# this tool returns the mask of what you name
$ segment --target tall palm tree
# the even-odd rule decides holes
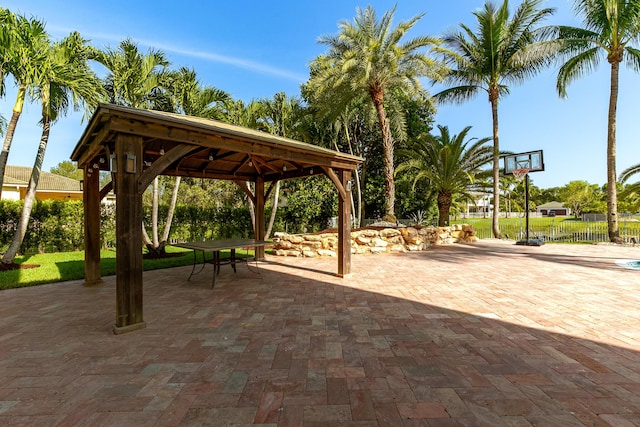
[[[1,194],[5,170],[16,127],[22,112],[28,89],[32,88],[38,71],[37,64],[41,62],[48,53],[47,49],[49,37],[45,30],[44,23],[33,18],[29,19],[12,13],[7,9],[0,8],[0,61],[0,95],[4,95],[5,84],[4,79],[5,75],[9,74],[13,77],[18,89],[12,115],[7,127],[0,157],[0,196]]]
[[[640,36],[640,0],[575,0],[574,11],[583,17],[584,28],[561,26],[559,30],[559,39],[566,43],[564,53],[570,57],[559,70],[557,81],[557,89],[560,96],[567,97],[566,88],[574,80],[588,73],[605,58],[610,63],[610,94],[608,110],[607,152],[607,215],[609,239],[613,242],[620,241],[617,213],[616,160],[616,119],[619,84],[619,65],[625,58],[627,64],[635,71],[640,71],[640,51],[629,44],[637,41]]]
[[[177,71],[170,71],[163,74],[159,82],[159,87],[163,96],[156,96],[155,99],[167,99],[164,108],[190,116],[218,119],[224,118],[227,106],[231,101],[230,95],[223,91],[211,86],[203,87],[198,80],[196,73],[193,69],[182,67]],[[152,195],[152,234],[151,239],[143,226],[143,236],[144,242],[151,255],[158,257],[165,255],[165,247],[169,236],[181,181],[181,177],[175,177],[162,236],[158,236],[159,181],[157,177],[153,180]]]
[[[464,24],[460,24],[460,31],[447,34],[444,38],[444,43],[447,50],[443,51],[448,60],[454,65],[444,82],[451,87],[435,95],[438,101],[462,103],[474,97],[482,91],[486,92],[491,106],[493,126],[493,208],[492,229],[495,237],[501,237],[499,226],[499,162],[500,150],[499,146],[498,107],[500,99],[509,93],[509,85],[520,83],[533,76],[544,67],[549,65],[555,54],[556,44],[544,42],[550,33],[537,25],[555,11],[551,8],[539,8],[543,0],[524,0],[511,17],[508,0],[504,0],[500,7],[487,2],[481,10],[474,12],[478,26],[476,32]]]
[[[287,97],[284,91],[274,94],[273,99],[263,99],[258,101],[261,113],[258,121],[268,132],[272,134],[290,138],[298,138],[300,129],[301,120],[304,110],[299,99]],[[276,181],[273,196],[271,212],[264,239],[268,239],[271,233],[277,211],[280,188],[280,181]]]
[[[104,85],[109,97],[109,102],[134,108],[154,108],[154,95],[157,95],[164,72],[169,63],[164,52],[150,48],[146,55],[141,52],[136,43],[128,38],[119,43],[118,49],[94,50],[92,58],[107,68],[109,72],[104,81]]]
[[[492,138],[466,138],[471,128],[466,126],[458,135],[451,135],[447,126],[438,126],[441,135],[435,136],[427,134],[410,144],[408,149],[399,152],[406,158],[397,168],[397,174],[406,171],[414,174],[413,183],[414,189],[417,182],[424,180],[428,181],[429,187],[437,196],[437,203],[439,215],[439,227],[448,225],[449,213],[454,198],[461,198],[467,200],[474,200],[469,191],[478,189],[482,187],[482,182],[477,181],[477,178],[484,178],[488,171],[481,169],[492,161],[492,148],[486,144]]]
[[[355,99],[368,96],[375,107],[382,139],[384,158],[385,192],[386,203],[385,209],[386,215],[393,217],[395,212],[394,153],[394,141],[387,109],[390,105],[393,110],[400,112],[400,108],[393,108],[393,91],[403,91],[411,96],[426,97],[421,85],[419,77],[428,77],[437,81],[441,78],[443,67],[436,61],[428,57],[421,49],[432,48],[438,44],[438,40],[432,37],[423,36],[403,41],[403,37],[424,15],[419,15],[393,28],[392,23],[396,8],[387,11],[379,22],[373,7],[362,9],[358,8],[353,22],[340,21],[338,34],[321,37],[319,42],[330,47],[327,54],[316,59],[312,65],[312,74],[308,85],[312,91],[324,92],[328,91],[333,92],[335,108],[340,109]]]
[[[141,52],[137,44],[129,39],[125,39],[118,45],[117,49],[94,50],[92,58],[106,67],[109,71],[103,82],[104,87],[108,94],[109,102],[134,108],[169,110],[174,110],[174,105],[162,83],[167,81],[168,77],[166,70],[169,63],[164,52],[150,48],[146,54]],[[152,183],[152,218],[151,223],[153,239],[149,238],[146,228],[142,225],[144,241],[150,253],[156,256],[164,255],[164,246],[158,237],[158,204],[159,182],[157,176]]]
[[[79,33],[73,32],[62,41],[52,44],[46,39],[39,42],[48,45],[46,58],[39,58],[37,65],[37,73],[30,92],[31,97],[40,101],[42,113],[41,123],[42,127],[42,133],[30,179],[24,201],[21,216],[11,243],[0,261],[4,264],[12,264],[24,238],[34,201],[41,170],[48,142],[51,124],[68,112],[70,106],[77,110],[84,106],[90,109],[95,108],[105,95],[99,80],[88,64],[88,50],[87,41],[81,37]]]

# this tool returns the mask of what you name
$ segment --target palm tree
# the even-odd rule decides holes
[[[210,86],[203,88],[197,78],[196,72],[192,69],[182,67],[177,71],[163,73],[158,85],[164,90],[155,92],[159,95],[155,99],[166,99],[165,108],[191,116],[217,119],[221,119],[225,116],[226,107],[231,100],[230,94]],[[152,193],[152,234],[151,239],[143,226],[143,240],[151,256],[161,257],[166,254],[165,247],[169,237],[174,212],[177,201],[181,177],[175,177],[168,208],[167,215],[161,238],[158,234],[159,182],[157,177],[153,180]]]
[[[498,220],[499,216],[499,158],[500,154],[498,128],[498,107],[500,99],[509,93],[509,85],[520,83],[531,77],[550,63],[554,56],[556,45],[552,43],[544,43],[550,32],[538,27],[539,23],[555,11],[550,8],[539,9],[542,0],[525,0],[510,17],[508,0],[504,0],[499,7],[487,2],[481,10],[474,12],[478,25],[476,32],[464,24],[460,24],[461,31],[448,34],[444,38],[444,43],[448,50],[443,51],[448,60],[455,65],[445,80],[445,84],[458,86],[448,88],[435,95],[439,101],[462,103],[474,97],[481,91],[486,92],[491,106],[493,126],[493,201],[494,211],[492,221],[493,234],[496,238],[501,236]]]
[[[267,132],[284,137],[293,138],[299,137],[299,127],[304,110],[299,99],[295,98],[288,98],[284,92],[279,92],[274,95],[273,99],[263,99],[258,101],[261,113],[258,122],[265,128]],[[265,234],[265,239],[268,239],[271,233],[277,211],[280,188],[280,181],[275,181],[275,191],[273,191],[273,199],[270,217]]]
[[[51,124],[67,113],[71,105],[78,111],[83,105],[90,109],[95,108],[105,95],[98,78],[88,65],[88,50],[87,41],[82,38],[79,33],[74,32],[61,41],[53,44],[46,40],[39,41],[48,45],[48,53],[45,58],[40,57],[37,65],[37,79],[33,81],[31,96],[41,101],[42,113],[41,124],[43,129],[32,172],[23,204],[22,213],[11,243],[0,261],[4,264],[12,264],[25,236],[31,212],[48,142]]]
[[[438,126],[441,135],[435,136],[427,134],[410,144],[409,148],[400,152],[406,159],[397,167],[397,173],[408,171],[414,173],[413,183],[414,189],[417,182],[427,180],[431,191],[437,195],[437,203],[439,215],[439,227],[448,225],[449,214],[453,199],[474,200],[469,191],[480,189],[483,183],[475,181],[479,178],[484,178],[488,171],[481,169],[492,161],[492,148],[486,144],[491,138],[478,139],[474,138],[466,139],[471,127],[466,127],[458,135],[450,135],[448,127],[444,126]]]
[[[165,68],[169,63],[164,52],[151,49],[144,55],[139,49],[136,43],[129,39],[125,39],[119,44],[118,49],[94,50],[92,58],[107,68],[109,72],[104,81],[104,86],[108,94],[109,102],[134,108],[152,108],[158,92]]]
[[[358,8],[353,23],[344,20],[339,23],[340,34],[321,37],[319,43],[329,46],[329,50],[326,56],[318,57],[311,66],[313,72],[309,84],[311,91],[333,93],[335,108],[339,110],[355,99],[368,96],[375,107],[382,139],[384,158],[385,192],[386,203],[385,214],[394,218],[395,206],[394,162],[394,142],[387,110],[390,105],[392,110],[400,111],[400,108],[393,108],[393,91],[405,92],[411,96],[426,97],[419,80],[420,76],[440,80],[443,68],[438,62],[431,59],[420,51],[424,48],[433,48],[439,41],[433,37],[423,36],[402,42],[403,37],[424,15],[419,15],[393,28],[392,23],[396,8],[387,11],[379,22],[373,8],[369,6],[365,10]]]
[[[616,159],[616,116],[619,85],[619,65],[626,58],[627,64],[635,71],[640,70],[640,50],[628,45],[637,40],[640,35],[640,0],[576,0],[574,6],[575,12],[583,17],[585,28],[580,28],[563,26],[559,27],[559,39],[566,43],[564,53],[570,57],[559,70],[557,81],[557,89],[560,96],[567,97],[566,88],[574,80],[588,73],[605,58],[610,63],[610,94],[608,112],[607,150],[607,214],[609,239],[613,242],[620,242],[617,214]]]
[[[640,175],[640,163],[631,166],[626,169],[620,174],[619,179],[620,184],[625,184],[631,177],[636,175]],[[637,182],[630,185],[633,190],[640,193],[640,182]]]
[[[104,87],[108,94],[109,102],[134,108],[153,108],[163,110],[174,110],[174,105],[166,89],[162,87],[162,82],[169,78],[166,72],[166,68],[169,64],[164,52],[152,49],[145,54],[140,51],[136,43],[129,39],[125,39],[119,44],[118,49],[94,50],[92,58],[106,67],[109,71],[103,83]],[[151,256],[161,256],[165,253],[164,246],[158,237],[158,204],[159,182],[157,176],[152,183],[152,231],[153,241],[149,236],[143,224],[143,238]],[[173,187],[177,193],[178,184]],[[172,216],[172,209],[168,212]]]
[[[0,157],[0,196],[2,191],[5,170],[16,127],[22,112],[28,89],[32,88],[38,71],[37,64],[41,62],[48,52],[46,49],[49,37],[45,30],[44,23],[35,19],[28,19],[22,16],[17,16],[6,9],[0,7],[0,47],[1,51],[0,58],[1,62],[0,69],[0,95],[4,95],[4,78],[6,74],[11,74],[18,88],[16,100],[14,105],[13,112],[5,133],[5,137]]]

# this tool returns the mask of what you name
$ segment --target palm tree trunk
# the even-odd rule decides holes
[[[274,193],[274,198],[272,208],[268,225],[265,235],[265,240],[268,240],[270,235],[271,234],[277,211],[279,195],[280,187],[280,181],[276,181],[276,187]]]
[[[170,232],[173,217],[177,200],[179,186],[182,178],[178,175],[175,179],[175,182],[170,203],[168,208],[167,217],[161,240],[161,242],[165,242],[168,240]]]
[[[437,203],[439,215],[438,220],[438,227],[444,227],[448,226],[450,210],[452,202],[452,196],[450,192],[439,192],[437,198]]]
[[[255,216],[255,206],[251,198],[249,197],[248,196],[249,211],[252,224],[252,229],[255,230],[256,219]],[[252,182],[248,181],[246,183],[248,188],[251,190],[251,183]],[[253,193],[255,194],[255,190]]]
[[[12,264],[23,242],[27,229],[28,224],[35,199],[37,186],[39,181],[40,174],[49,137],[51,123],[47,115],[43,115],[43,129],[39,146],[24,201],[21,215],[11,243],[0,261],[4,264]]]
[[[354,207],[354,197],[352,192],[351,196],[352,212],[354,216],[354,226],[359,229],[360,225],[362,216],[362,198],[360,182],[359,171],[356,169],[354,173],[356,187],[358,202],[358,210],[356,215],[356,211]],[[344,126],[344,130],[349,149],[350,154],[353,155],[354,154],[349,130],[347,124],[346,120],[343,122]],[[336,151],[339,151],[337,147],[336,145]]]
[[[617,185],[616,162],[616,123],[617,109],[619,70],[619,61],[611,61],[610,94],[608,117],[607,148],[607,190],[608,232],[610,241],[617,243],[621,241],[619,234],[617,211]]]
[[[16,127],[23,109],[26,90],[25,86],[21,85],[18,90],[16,101],[13,110],[12,116],[9,123],[0,155],[0,197],[1,197],[5,171],[9,153]]]
[[[493,205],[492,228],[493,234],[495,238],[502,238],[499,226],[499,214],[500,210],[499,201],[499,160],[500,156],[498,128],[498,92],[497,88],[491,88],[489,98],[491,103],[493,127]]]
[[[159,245],[158,230],[158,193],[159,181],[157,176],[153,180],[152,203],[152,237],[153,245],[156,249]]]
[[[394,144],[390,129],[390,125],[383,104],[383,97],[382,93],[373,93],[372,91],[371,95],[377,114],[382,136],[383,156],[383,168],[385,180],[385,194],[386,198],[385,209],[385,215],[395,218],[395,194],[394,171]]]

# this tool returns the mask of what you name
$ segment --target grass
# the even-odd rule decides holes
[[[45,284],[73,280],[80,280],[84,278],[84,252],[64,252],[32,255],[20,256],[15,259],[15,264],[35,264],[40,266],[35,268],[24,268],[0,272],[0,289],[7,289]],[[175,253],[183,253],[183,256],[158,259],[144,259],[143,264],[144,271],[189,265],[193,265],[193,258],[192,251],[168,246],[166,252]],[[116,275],[116,252],[112,250],[102,250],[101,255],[101,273],[102,277]],[[238,252],[235,256],[239,258],[253,255],[251,250],[247,254]],[[221,258],[228,257],[230,251],[221,251]]]

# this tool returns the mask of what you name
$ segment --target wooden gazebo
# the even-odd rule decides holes
[[[118,334],[144,328],[143,312],[142,213],[142,194],[157,175],[165,175],[230,180],[238,184],[255,204],[255,239],[265,239],[265,201],[278,180],[304,177],[323,174],[330,178],[339,194],[338,231],[339,237],[338,276],[350,274],[350,184],[351,174],[361,162],[361,158],[289,139],[212,120],[156,111],[142,110],[107,104],[101,104],[88,124],[71,157],[84,172],[83,194],[85,221],[85,286],[91,286],[102,282],[100,270],[100,200],[112,189],[116,195],[116,318],[114,332]],[[99,170],[111,171],[112,181],[100,189]],[[256,258],[264,258],[264,248],[256,248]],[[251,190],[247,183],[252,181],[255,191]]]

